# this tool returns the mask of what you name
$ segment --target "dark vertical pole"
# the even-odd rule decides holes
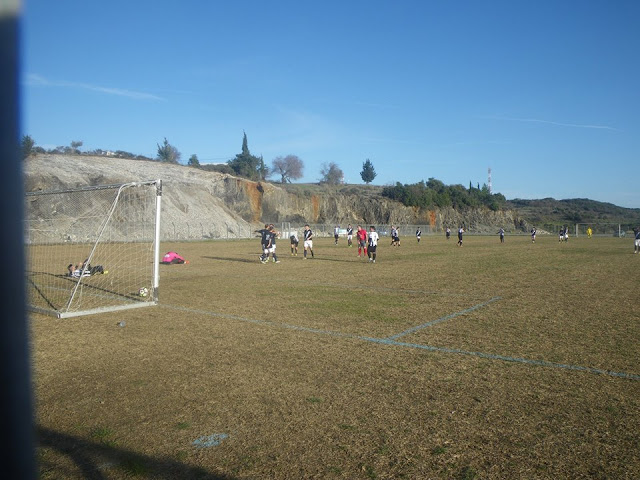
[[[3,270],[10,273],[0,290],[0,302],[3,307],[3,317],[0,321],[0,373],[1,409],[0,432],[2,446],[0,450],[0,477],[7,479],[35,479],[34,440],[30,363],[27,321],[25,302],[25,256],[23,240],[23,205],[24,199],[22,165],[20,150],[19,103],[19,10],[20,4],[18,0],[0,1],[0,84],[0,159],[2,171],[0,178],[0,205],[2,209],[3,223],[0,233],[2,251],[7,252],[3,259]]]

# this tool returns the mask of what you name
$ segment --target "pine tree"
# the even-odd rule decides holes
[[[369,159],[365,159],[367,160],[363,163],[363,168],[360,174],[363,181],[367,184],[371,183],[377,175],[373,165]]]
[[[247,135],[244,132],[242,146],[242,152],[236,155],[234,159],[228,161],[227,163],[233,170],[235,174],[249,179],[259,181],[263,179],[266,173],[266,167],[262,158],[251,154],[248,147]]]

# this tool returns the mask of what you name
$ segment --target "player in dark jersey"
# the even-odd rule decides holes
[[[270,224],[268,229],[269,231],[269,243],[267,253],[267,258],[264,260],[268,261],[268,255],[271,254],[273,263],[281,263],[277,258],[276,249],[276,240],[279,235],[279,233],[275,228],[273,224]]]
[[[298,250],[299,241],[298,237],[297,232],[293,232],[290,236],[291,248],[291,256],[297,256]]]
[[[463,241],[463,236],[464,230],[462,226],[458,228],[458,240],[457,245],[460,247],[462,247]]]
[[[264,228],[259,230],[254,231],[254,233],[259,233],[261,236],[261,250],[260,261],[264,263],[266,261],[265,257],[267,254],[270,233],[269,230],[269,224],[265,224]]]
[[[347,243],[348,247],[352,247],[353,246],[352,242],[353,234],[353,226],[352,228],[351,224],[348,224],[346,231],[347,239]]]
[[[418,228],[416,231],[416,234],[417,242],[420,243],[421,237],[422,232],[421,231],[419,227]]]
[[[313,246],[313,233],[310,228],[308,224],[304,225],[304,242],[303,244],[304,248],[303,257],[306,261],[307,257],[307,250],[309,250],[312,258],[314,257]]]

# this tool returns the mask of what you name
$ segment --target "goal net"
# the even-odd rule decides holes
[[[61,318],[103,312],[156,305],[158,300],[159,277],[158,273],[162,184],[160,180],[112,185],[105,185],[64,190],[31,192],[26,194],[25,221],[25,238],[27,258],[26,273],[28,305],[31,310]]]

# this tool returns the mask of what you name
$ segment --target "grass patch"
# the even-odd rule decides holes
[[[55,321],[33,313],[29,320],[39,441],[39,474],[43,477],[76,480],[112,461],[104,458],[105,449],[116,457],[135,459],[119,477],[152,476],[170,464],[174,478],[319,478],[330,475],[359,478],[528,478],[532,471],[541,478],[632,478],[640,468],[636,438],[640,427],[640,380],[592,373],[589,369],[640,375],[637,360],[640,356],[637,290],[630,287],[638,268],[631,241],[605,238],[573,239],[566,245],[542,234],[534,245],[527,237],[507,236],[504,246],[494,237],[466,236],[463,249],[441,237],[424,236],[420,244],[403,239],[402,248],[391,248],[386,241],[379,246],[376,266],[358,259],[357,252],[323,237],[314,241],[316,260],[289,257],[286,242],[280,241],[280,265],[257,263],[258,240],[163,244],[163,251],[176,250],[191,259],[191,264],[162,270],[160,306]],[[194,449],[186,437],[196,424],[204,427],[201,436],[218,431],[233,432],[226,441],[212,448]],[[81,449],[84,463],[76,468],[72,453]],[[127,329],[117,329],[114,317],[126,321]],[[468,310],[495,297],[501,298],[476,309]],[[395,343],[383,340],[402,333]]]
[[[461,469],[456,477],[459,480],[474,480],[478,477],[477,473],[473,468],[469,466],[466,466]]]
[[[129,457],[124,460],[121,464],[119,468],[129,475],[136,477],[146,476],[149,472],[149,468],[142,459],[134,457]]]
[[[94,440],[106,446],[114,447],[118,444],[114,439],[110,438],[114,433],[113,430],[108,427],[101,426],[93,429],[90,433],[90,437]]]

